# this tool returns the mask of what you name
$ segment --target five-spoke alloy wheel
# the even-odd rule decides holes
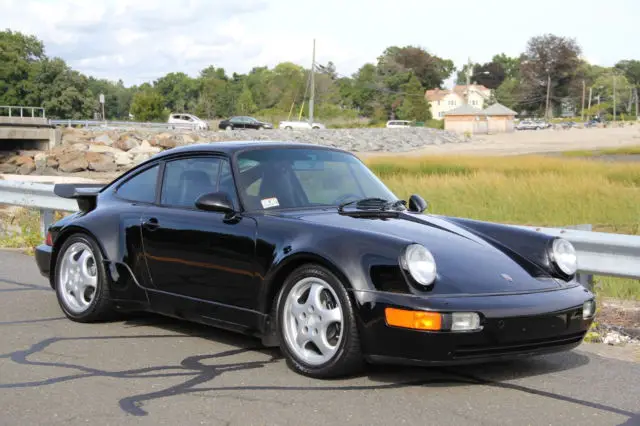
[[[286,356],[291,367],[298,372],[314,377],[325,378],[350,374],[357,371],[362,363],[361,349],[351,301],[343,283],[329,271],[319,265],[306,265],[297,269],[287,278],[279,295],[277,314],[277,328],[282,350]]]
[[[73,320],[81,322],[89,322],[105,319],[110,310],[108,292],[108,287],[105,282],[105,274],[102,256],[94,241],[82,234],[75,234],[67,239],[63,244],[57,257],[55,271],[55,289],[59,303],[66,316]]]

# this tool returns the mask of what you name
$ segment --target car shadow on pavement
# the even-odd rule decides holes
[[[631,419],[638,419],[637,414],[613,407],[530,388],[509,381],[537,375],[555,373],[585,365],[590,361],[587,356],[574,352],[565,353],[561,361],[547,358],[470,367],[442,368],[431,368],[384,366],[368,366],[364,373],[356,377],[346,379],[317,381],[299,376],[289,371],[299,385],[259,385],[245,384],[247,378],[232,385],[219,385],[215,382],[218,377],[244,371],[266,369],[282,361],[282,356],[277,348],[264,348],[258,339],[206,326],[150,314],[133,315],[121,323],[123,328],[140,327],[150,327],[163,330],[168,333],[155,334],[91,336],[83,337],[50,337],[34,344],[29,348],[2,355],[0,359],[8,359],[14,363],[35,367],[65,369],[69,373],[36,381],[19,383],[0,383],[0,389],[39,388],[72,381],[84,380],[89,378],[152,379],[172,378],[171,382],[180,377],[180,382],[152,392],[122,396],[117,402],[121,410],[132,416],[146,416],[145,404],[152,401],[183,395],[237,391],[250,391],[254,393],[270,391],[286,392],[353,391],[395,389],[413,387],[443,387],[478,385],[498,387],[548,397],[627,416]],[[37,355],[58,342],[102,341],[107,340],[175,339],[185,337],[206,339],[232,348],[214,353],[190,356],[169,364],[117,371],[104,370],[77,363],[37,361]],[[253,354],[249,362],[244,354]]]

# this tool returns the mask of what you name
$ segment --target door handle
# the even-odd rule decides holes
[[[152,231],[157,229],[159,227],[159,223],[157,219],[155,218],[150,218],[142,222],[142,226],[148,230]]]

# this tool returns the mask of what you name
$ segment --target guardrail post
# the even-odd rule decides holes
[[[45,238],[47,232],[49,228],[53,223],[54,219],[54,211],[49,209],[40,209],[40,230],[42,238]]]

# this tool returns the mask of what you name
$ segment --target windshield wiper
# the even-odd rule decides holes
[[[402,200],[390,201],[385,199],[374,197],[370,197],[351,201],[343,203],[338,206],[338,212],[343,212],[344,208],[349,205],[355,204],[356,208],[365,209],[376,209],[384,211],[389,209],[393,209],[406,205],[406,201]]]

